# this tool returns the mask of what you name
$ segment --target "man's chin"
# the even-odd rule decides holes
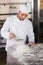
[[[22,21],[25,19],[20,19]]]

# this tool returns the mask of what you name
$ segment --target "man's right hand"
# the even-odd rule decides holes
[[[16,37],[15,34],[10,32],[9,37],[11,39],[15,38]]]

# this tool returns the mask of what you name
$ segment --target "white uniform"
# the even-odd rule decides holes
[[[7,51],[7,48],[13,45],[14,44],[15,44],[14,40],[15,42],[15,39],[10,39],[9,36],[10,32],[14,33],[16,35],[16,39],[25,39],[26,35],[28,35],[29,39],[29,43],[30,41],[34,42],[34,38],[33,27],[31,21],[26,18],[25,20],[21,21],[16,17],[18,16],[12,16],[8,17],[3,26],[1,30],[1,33],[2,37],[5,37],[3,38],[7,39],[6,49]]]

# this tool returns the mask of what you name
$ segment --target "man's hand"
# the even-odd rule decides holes
[[[30,42],[29,41],[28,46],[34,46],[36,44],[34,42]]]
[[[11,39],[15,38],[16,37],[15,34],[10,32],[9,37]]]

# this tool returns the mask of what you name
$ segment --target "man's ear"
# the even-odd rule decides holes
[[[21,12],[20,9],[19,12]]]
[[[20,9],[19,12],[20,13],[21,13]]]
[[[18,14],[21,13],[20,9],[18,13]]]

